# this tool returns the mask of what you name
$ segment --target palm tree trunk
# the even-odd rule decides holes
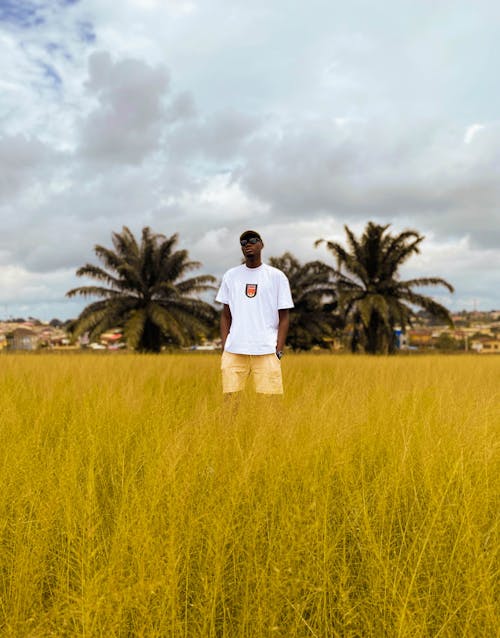
[[[397,341],[395,332],[394,327],[394,325],[391,325],[391,330],[388,336],[389,341],[388,344],[388,353],[391,354],[395,354],[397,350]]]
[[[380,321],[376,312],[372,312],[370,316],[370,320],[368,325],[365,329],[366,339],[366,352],[370,354],[374,354],[383,352],[383,341],[380,328]]]
[[[144,328],[138,350],[145,352],[150,352],[159,353],[161,350],[161,332],[158,326],[149,319],[147,319],[144,325]]]

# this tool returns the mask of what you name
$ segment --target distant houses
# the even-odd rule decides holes
[[[56,350],[73,350],[88,347],[92,349],[107,349],[114,350],[126,347],[122,330],[117,328],[103,333],[97,343],[90,343],[87,334],[74,341],[68,333],[61,322],[57,322],[56,325],[45,324],[38,321],[14,322],[6,322],[0,322],[0,350],[17,351]]]
[[[27,351],[32,351],[44,348],[56,349],[76,347],[71,345],[71,340],[64,329],[39,322],[0,322],[0,350]]]
[[[29,328],[25,327],[19,327],[14,330],[8,340],[10,348],[14,350],[22,350],[31,351],[36,349],[38,345],[38,336],[36,332]]]
[[[454,329],[444,326],[424,326],[416,327],[407,331],[407,342],[408,346],[422,350],[430,349],[441,350],[471,351],[483,354],[492,353],[500,353],[500,328],[499,321],[491,324],[472,324],[468,327],[462,327]]]
[[[479,338],[472,341],[470,346],[472,350],[480,354],[500,354],[500,339],[498,334],[496,338]]]
[[[434,325],[431,319],[422,315],[413,327],[404,333],[400,330],[395,330],[399,351],[445,351],[468,352],[480,354],[500,354],[500,311],[493,311],[489,313],[460,313],[453,316],[455,327],[451,328],[446,325]],[[110,351],[126,349],[127,345],[123,330],[119,327],[106,331],[96,340],[91,342],[87,333],[75,341],[67,332],[62,322],[53,320],[48,324],[36,320],[24,321],[0,321],[0,351],[21,351],[30,352],[42,350],[64,351],[82,349]],[[182,349],[187,350],[216,350],[220,348],[220,340],[192,344]],[[325,338],[332,352],[344,351],[349,349],[341,335],[334,338]]]

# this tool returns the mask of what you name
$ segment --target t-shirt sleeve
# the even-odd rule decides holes
[[[226,276],[224,276],[222,280],[221,285],[218,292],[216,296],[216,301],[225,304],[229,305],[230,301],[229,292],[229,288],[227,282]]]
[[[289,309],[294,307],[294,305],[291,293],[290,286],[288,279],[284,273],[280,273],[279,281],[278,294],[278,309]]]

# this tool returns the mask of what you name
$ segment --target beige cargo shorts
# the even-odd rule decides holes
[[[236,354],[224,351],[222,355],[221,365],[222,377],[223,393],[232,393],[242,391],[246,384],[248,377],[252,375],[256,392],[264,394],[283,394],[281,363],[275,354],[255,355]]]

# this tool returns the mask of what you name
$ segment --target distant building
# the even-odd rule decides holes
[[[484,338],[472,340],[470,347],[472,350],[480,354],[500,354],[500,339]]]
[[[10,342],[10,347],[14,350],[18,350],[31,351],[36,349],[38,344],[38,336],[36,332],[26,327],[19,327],[12,332],[12,336]]]
[[[433,331],[429,329],[413,329],[408,332],[408,345],[415,347],[428,346],[432,345],[433,335]]]
[[[123,332],[120,328],[116,328],[103,333],[100,336],[100,343],[104,346],[109,349],[116,349],[119,347],[125,347],[125,344],[123,340]]]
[[[394,334],[396,342],[396,348],[401,349],[406,349],[409,347],[408,340],[406,333],[402,330],[403,329],[399,327],[394,329]]]

